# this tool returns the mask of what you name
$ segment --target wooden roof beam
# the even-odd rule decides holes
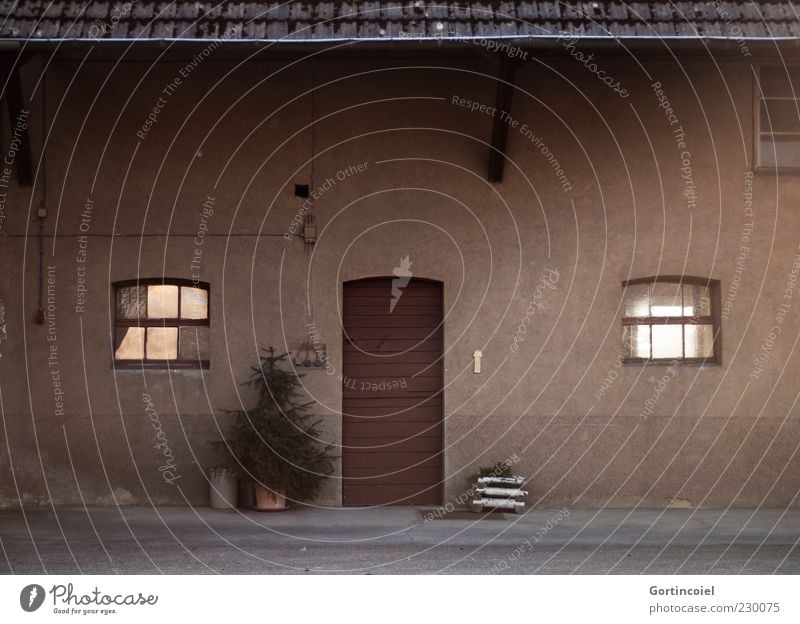
[[[523,63],[518,60],[503,59],[498,73],[495,103],[495,112],[493,119],[490,147],[487,178],[490,183],[498,183],[502,181],[506,156],[506,149],[510,116],[513,100],[515,75],[518,69]]]
[[[10,140],[17,142],[14,161],[18,186],[23,187],[31,187],[33,183],[33,167],[29,133],[27,129],[29,110],[26,106],[20,76],[20,69],[26,59],[21,58],[12,53],[2,54],[0,61],[2,69],[0,79],[3,89],[2,97],[6,100],[9,118]]]

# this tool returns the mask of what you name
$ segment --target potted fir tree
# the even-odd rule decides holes
[[[299,403],[300,376],[280,367],[289,354],[275,355],[271,346],[260,359],[260,367],[252,367],[253,374],[246,384],[258,389],[258,401],[252,409],[236,411],[231,433],[227,440],[228,446],[245,471],[255,482],[255,510],[286,510],[286,500],[309,500],[318,492],[326,476],[333,472],[332,446],[319,443],[318,421],[309,422],[312,417],[308,413],[311,403]]]

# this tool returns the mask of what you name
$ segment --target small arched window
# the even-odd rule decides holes
[[[720,362],[721,350],[719,315],[719,281],[685,276],[659,276],[632,280],[623,282],[623,300],[622,339],[623,357],[628,362],[668,361],[691,362]]]
[[[210,347],[209,308],[209,286],[205,283],[196,283],[190,280],[157,278],[114,283],[115,310],[114,329],[114,367],[119,368],[208,368]]]

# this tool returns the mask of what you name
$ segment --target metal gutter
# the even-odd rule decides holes
[[[633,37],[548,35],[529,37],[508,35],[488,37],[364,37],[305,39],[287,37],[279,39],[186,38],[178,37],[144,38],[108,38],[98,39],[66,37],[56,38],[0,38],[0,50],[26,50],[34,52],[38,49],[58,48],[65,51],[93,47],[110,51],[125,47],[130,50],[151,50],[169,48],[177,51],[210,46],[228,51],[259,48],[275,53],[294,54],[317,51],[329,45],[342,52],[364,50],[376,53],[389,52],[403,53],[415,50],[449,52],[477,51],[483,41],[499,41],[508,46],[531,52],[557,50],[567,41],[576,40],[579,47],[611,52],[632,51],[657,52],[666,50],[692,52],[717,52],[740,53],[743,45],[747,45],[751,52],[764,54],[786,52],[800,53],[800,37],[748,37],[738,38],[723,36],[696,37],[692,36],[637,36]]]
[[[563,34],[564,35],[539,35],[528,37],[513,35],[455,37],[386,37],[298,38],[286,37],[278,39],[256,38],[249,39],[178,37],[138,38],[82,38],[78,37],[36,38],[4,37],[0,38],[0,45],[8,43],[58,45],[68,43],[97,45],[102,44],[128,44],[137,42],[159,44],[185,43],[204,44],[218,43],[233,44],[279,44],[304,45],[346,43],[410,43],[426,43],[437,45],[444,43],[458,43],[474,41],[493,40],[513,41],[518,43],[555,42],[567,39],[577,39],[581,42],[590,44],[607,43],[627,44],[641,41],[646,42],[746,42],[783,43],[790,42],[800,45],[800,37],[745,37],[677,35],[667,36],[638,36],[624,37]]]

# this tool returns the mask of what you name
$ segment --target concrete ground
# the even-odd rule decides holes
[[[32,574],[185,573],[406,573],[522,574],[613,573],[800,573],[800,510],[569,510],[532,510],[523,515],[497,514],[481,516],[459,511],[436,519],[436,510],[421,508],[299,508],[275,514],[184,507],[67,507],[0,510],[0,572]]]

